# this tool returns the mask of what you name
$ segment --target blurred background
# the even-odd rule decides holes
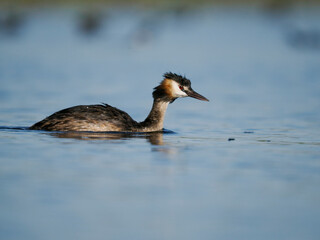
[[[173,0],[157,1],[137,0],[91,1],[55,0],[0,0],[0,239],[12,240],[23,239],[201,239],[318,240],[320,235],[319,225],[320,213],[320,147],[320,2],[315,0],[245,0],[241,1]],[[152,105],[152,90],[162,79],[162,74],[169,71],[184,75],[191,79],[193,89],[211,100],[207,103],[188,98],[178,100],[169,106],[165,121],[165,128],[173,130],[176,134],[160,134],[156,141],[148,136],[71,136],[24,129],[56,111],[70,106],[105,102],[127,112],[138,121],[144,120]]]
[[[8,111],[12,114],[23,114],[23,119],[16,115],[15,120],[2,118],[2,125],[29,125],[43,116],[66,106],[86,103],[107,102],[127,111],[130,109],[135,118],[143,119],[149,110],[151,90],[161,79],[164,72],[171,71],[183,74],[196,81],[195,89],[199,88],[200,94],[205,89],[211,89],[208,93],[202,93],[212,99],[219,98],[214,107],[223,109],[223,121],[228,121],[237,109],[244,110],[235,105],[243,101],[255,103],[245,115],[254,113],[255,117],[263,117],[279,112],[292,110],[297,114],[315,105],[298,92],[304,89],[306,84],[310,86],[309,90],[318,93],[318,82],[312,81],[318,78],[320,42],[318,1],[281,0],[239,1],[81,1],[19,1],[1,1],[0,22],[0,73],[2,104],[2,111]],[[262,108],[273,108],[274,112],[266,113]],[[228,103],[227,99],[233,99],[228,106],[219,105]],[[296,101],[294,106],[285,103]],[[189,105],[184,104],[174,112]],[[274,94],[283,90],[286,94]],[[256,102],[261,100],[263,107]],[[269,101],[272,96],[274,102]]]
[[[220,99],[214,103],[214,108],[222,110],[223,121],[228,121],[239,108],[239,121],[243,112],[248,122],[247,115],[254,114],[256,118],[292,110],[297,115],[302,111],[314,109],[313,100],[305,98],[305,94],[318,94],[319,53],[320,49],[319,10],[318,1],[267,0],[261,1],[88,1],[1,1],[0,18],[0,56],[1,106],[3,113],[18,114],[14,119],[1,119],[3,126],[17,125],[28,126],[45,115],[62,108],[73,105],[105,102],[130,112],[135,119],[143,119],[148,113],[151,103],[151,92],[161,79],[164,72],[171,71],[185,75],[194,81],[194,88],[210,99]],[[181,104],[174,112],[190,107],[186,104]],[[242,101],[247,104],[247,110],[242,109],[246,104],[237,105]],[[307,87],[310,92],[299,93]],[[287,102],[297,102],[289,106]],[[207,106],[195,105],[201,108]],[[257,104],[260,100],[263,105]]]

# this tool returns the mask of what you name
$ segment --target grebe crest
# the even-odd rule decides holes
[[[177,98],[192,97],[204,101],[209,101],[209,100],[192,89],[190,80],[185,77],[171,72],[168,72],[163,75],[164,78],[160,84],[160,85],[154,88],[153,95],[154,100],[152,108],[149,114],[145,120],[141,122],[137,122],[131,118],[128,114],[107,104],[95,105],[82,105],[64,109],[55,113],[30,127],[30,129],[38,130],[59,131],[84,131],[105,132],[109,131],[130,132],[145,132],[162,131],[165,114],[168,104],[174,102]]]

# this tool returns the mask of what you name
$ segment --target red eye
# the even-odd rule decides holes
[[[179,84],[179,89],[183,91],[185,89],[180,85]]]

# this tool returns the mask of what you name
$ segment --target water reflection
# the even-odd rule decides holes
[[[87,36],[94,35],[98,33],[102,26],[103,18],[104,17],[101,12],[95,11],[88,11],[81,14],[80,13],[79,22],[79,28],[80,32]]]
[[[151,150],[154,152],[160,152],[169,155],[176,154],[176,150],[171,147],[165,142],[163,140],[163,134],[175,134],[174,132],[167,130],[158,132],[142,133],[113,132],[53,132],[45,133],[58,138],[66,138],[80,140],[101,140],[110,141],[115,140],[142,139],[146,139],[148,143],[154,146]]]
[[[1,14],[0,15],[0,34],[2,31],[5,35],[10,36],[14,36],[18,34],[22,25],[24,24],[25,20],[25,18],[23,14],[17,11],[13,10],[5,12]]]
[[[142,133],[137,133],[115,132],[49,132],[48,134],[55,137],[60,138],[70,138],[80,140],[116,140],[138,138],[146,139],[151,145],[163,145],[163,136],[164,132]]]
[[[18,127],[0,126],[0,131],[9,132],[15,132],[19,131],[28,132],[37,132],[58,138],[63,138],[79,140],[85,140],[90,141],[97,140],[114,141],[112,140],[146,139],[148,143],[150,143],[153,147],[151,150],[155,152],[161,152],[167,155],[173,155],[177,153],[176,149],[171,146],[163,141],[163,136],[170,134],[177,134],[170,130],[164,129],[158,132],[139,133],[121,132],[55,132],[36,130],[31,130],[27,127]]]
[[[319,50],[320,50],[320,30],[316,29],[291,29],[291,30],[287,35],[287,40],[288,44],[294,48],[299,49]]]

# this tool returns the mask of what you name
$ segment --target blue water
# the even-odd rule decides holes
[[[29,10],[23,13],[21,22],[10,33],[0,30],[0,238],[8,240],[100,239],[280,239],[318,239],[320,215],[320,52],[319,46],[320,9],[294,9],[281,15],[254,9],[211,8],[204,10],[177,12],[112,9],[101,12],[101,21],[97,28],[89,31],[83,30],[79,10],[65,9],[49,9]],[[58,110],[75,105],[105,102],[126,111],[136,120],[144,120],[152,105],[151,91],[162,79],[162,74],[168,71],[184,74],[191,79],[193,89],[211,100],[207,103],[189,98],[176,100],[168,109],[164,127],[174,132],[140,135],[104,134],[69,134],[27,130],[27,127]]]

